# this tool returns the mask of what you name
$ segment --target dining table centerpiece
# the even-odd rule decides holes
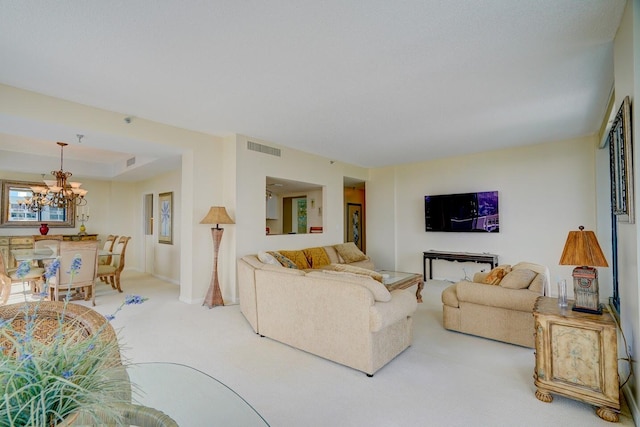
[[[110,323],[124,306],[143,303],[147,299],[136,295],[128,295],[112,315],[104,316],[87,307],[71,303],[70,289],[62,302],[45,301],[49,281],[55,276],[60,266],[60,259],[54,259],[45,270],[45,284],[36,301],[28,301],[1,307],[0,333],[0,427],[19,426],[48,427],[70,425],[80,413],[93,419],[96,425],[107,419],[118,425],[122,424],[121,404],[131,403],[131,386],[121,354],[120,344]],[[79,317],[73,318],[71,311],[100,318],[95,322],[96,328],[89,333]],[[82,264],[81,256],[73,258],[69,272],[72,276],[78,272]],[[30,267],[27,261],[18,266],[18,275],[26,275]],[[45,316],[53,305],[58,310],[54,316]]]

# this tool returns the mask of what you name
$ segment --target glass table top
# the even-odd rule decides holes
[[[416,273],[411,273],[395,271],[383,270],[377,270],[383,277],[383,284],[387,285],[391,285],[400,281],[407,279],[416,275]]]
[[[181,426],[200,426],[215,425],[226,426],[263,427],[269,425],[256,410],[232,389],[214,378],[194,368],[182,364],[152,362],[133,364],[127,368],[132,383],[138,386],[134,390],[134,400],[139,404],[157,409],[170,416]]]

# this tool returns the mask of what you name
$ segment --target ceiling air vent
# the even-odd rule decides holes
[[[279,157],[281,157],[281,151],[280,149],[261,144],[250,141],[247,141],[247,149],[249,150],[263,153]]]
[[[128,159],[126,163],[126,166],[129,167],[135,164],[135,157],[131,157],[133,158]]]

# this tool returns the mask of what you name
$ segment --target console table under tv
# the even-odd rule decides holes
[[[426,262],[429,261],[429,279],[433,279],[432,268],[432,261],[440,259],[441,260],[465,262],[473,262],[490,264],[492,269],[498,265],[498,255],[487,253],[450,252],[449,252],[431,250],[423,252],[423,277],[426,282],[427,278]]]

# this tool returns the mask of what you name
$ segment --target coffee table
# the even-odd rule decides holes
[[[172,418],[181,426],[205,426],[218,425],[223,426],[268,427],[268,423],[262,417],[249,403],[229,387],[212,377],[194,368],[185,365],[174,363],[149,362],[133,364],[127,368],[132,383],[137,386],[134,392],[135,403],[160,410]]]
[[[424,286],[423,278],[421,274],[403,272],[384,270],[379,270],[377,271],[383,275],[383,283],[387,288],[390,291],[397,289],[406,289],[417,284],[416,298],[419,303],[423,303],[421,292]]]

